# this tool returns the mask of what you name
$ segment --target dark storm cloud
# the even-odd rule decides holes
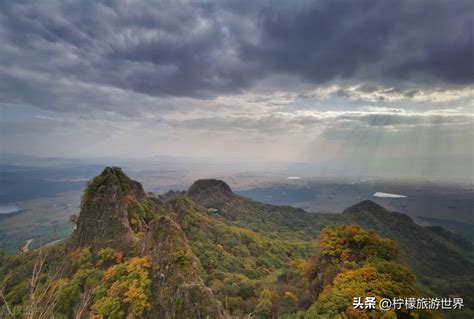
[[[245,58],[255,61],[273,71],[275,70],[298,74],[315,83],[336,79],[375,79],[379,81],[416,80],[440,81],[450,83],[471,83],[474,77],[473,44],[472,30],[473,24],[473,1],[321,1],[280,8],[268,8],[256,15],[261,34],[257,45],[244,45],[242,51]]]
[[[67,79],[69,86],[87,84],[113,88],[160,97],[167,96],[205,98],[252,89],[259,80],[289,76],[308,84],[317,85],[334,80],[353,82],[361,81],[406,87],[408,83],[442,86],[471,84],[474,79],[473,46],[473,1],[468,1],[330,1],[266,2],[242,1],[218,2],[136,1],[132,2],[114,1],[21,1],[2,1],[0,5],[1,41],[0,58],[1,103],[26,103],[53,109],[72,109],[81,98],[80,92],[57,92]],[[91,100],[90,107],[109,109],[114,100],[109,101],[105,98],[87,99],[94,94],[85,89],[84,100]]]

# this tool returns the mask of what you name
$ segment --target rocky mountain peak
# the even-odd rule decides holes
[[[386,213],[388,212],[385,208],[371,200],[365,200],[363,201],[358,203],[345,209],[342,213],[355,213],[362,212],[381,213]]]
[[[228,184],[221,180],[215,179],[202,179],[195,181],[187,191],[187,194],[193,197],[206,195],[213,194],[233,194],[232,190]]]
[[[79,247],[90,246],[104,247],[109,246],[123,249],[132,246],[133,242],[136,241],[134,233],[130,226],[128,212],[128,204],[132,201],[141,200],[147,197],[140,183],[132,180],[118,167],[106,167],[101,174],[92,179],[88,184],[86,190],[83,192],[81,210],[77,220],[77,227],[72,237],[72,244]]]

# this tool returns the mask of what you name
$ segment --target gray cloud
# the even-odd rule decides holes
[[[472,167],[474,62],[474,46],[472,34],[474,2],[466,0],[452,2],[437,0],[415,1],[408,0],[312,1],[148,1],[73,0],[25,1],[0,1],[0,144],[5,151],[48,156],[139,156],[162,155],[290,161],[327,162],[329,166],[341,159],[350,170],[355,161],[364,167],[371,163],[380,168],[397,163],[397,173],[420,174],[427,163],[437,168],[449,168],[451,161]],[[413,166],[413,156],[424,159]]]
[[[153,96],[207,98],[248,90],[264,79],[290,76],[315,86],[333,80],[373,82],[397,86],[423,81],[427,85],[461,85],[472,84],[474,76],[472,25],[473,2],[469,1],[365,1],[304,1],[296,3],[231,1],[223,2],[137,1],[132,3],[107,1],[71,1],[25,2],[3,1],[0,5],[1,41],[0,56],[3,66],[37,72],[39,77],[53,78],[47,86],[23,73],[6,73],[4,69],[0,70],[2,103],[24,103],[58,109],[73,109],[81,102],[95,108],[108,108],[106,103],[88,100],[89,93],[83,95],[67,90],[57,93],[65,78],[72,83],[85,83]],[[406,97],[417,92],[404,88]],[[166,103],[155,106],[166,108]]]
[[[169,120],[164,122],[169,126],[210,132],[229,133],[243,131],[248,134],[275,135],[308,134],[308,136],[321,134],[328,138],[341,138],[341,132],[362,131],[370,131],[377,133],[400,131],[412,131],[426,127],[448,127],[454,131],[462,132],[467,130],[474,124],[474,118],[471,113],[453,112],[448,110],[417,112],[407,112],[403,109],[372,107],[366,111],[316,112],[277,112],[255,115],[245,115],[231,114],[220,116],[212,116],[181,120]]]

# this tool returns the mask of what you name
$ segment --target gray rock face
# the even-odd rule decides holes
[[[162,217],[151,222],[147,232],[140,242],[140,255],[150,257],[155,269],[153,284],[154,290],[158,295],[154,297],[157,302],[155,312],[158,318],[226,318],[222,305],[215,298],[211,290],[205,286],[200,277],[197,268],[197,261],[188,244],[187,238],[178,224],[168,217]]]
[[[72,235],[71,242],[74,247],[84,247],[89,246],[97,248],[106,247],[111,247],[117,249],[130,249],[137,240],[130,226],[128,215],[127,201],[134,199],[144,199],[146,196],[141,184],[128,178],[120,168],[116,168],[106,167],[103,172],[92,180],[89,184],[83,195],[81,211],[77,220],[77,228]]]

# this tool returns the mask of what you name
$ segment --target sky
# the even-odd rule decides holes
[[[403,176],[473,177],[474,105],[474,2],[469,0],[388,1],[151,1],[139,0],[117,1],[78,0],[19,1],[0,1],[0,144],[2,152],[39,156],[91,158],[107,156],[139,158],[170,156],[200,159],[304,163],[326,168],[337,167],[353,173],[383,175],[387,173]]]

